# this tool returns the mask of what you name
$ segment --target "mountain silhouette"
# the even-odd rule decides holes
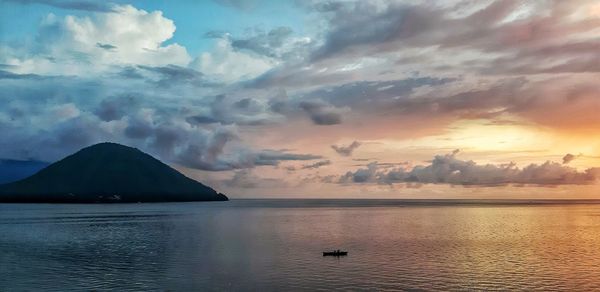
[[[101,143],[83,149],[43,169],[30,177],[11,183],[0,185],[0,202],[37,202],[60,203],[96,203],[119,202],[166,202],[189,201],[227,201],[227,197],[211,188],[191,179],[151,156],[137,149],[114,143]]]

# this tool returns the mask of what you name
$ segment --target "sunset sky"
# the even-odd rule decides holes
[[[0,159],[53,162],[93,143],[110,141],[132,146],[151,154],[188,175],[234,198],[255,197],[397,198],[600,198],[600,4],[597,0],[513,1],[419,1],[271,1],[249,0],[170,1],[0,0]]]

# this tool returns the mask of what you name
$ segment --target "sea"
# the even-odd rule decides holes
[[[292,200],[242,199],[220,202],[118,204],[81,205],[77,204],[0,204],[0,291],[372,291],[517,291],[585,291],[600,290],[600,201],[462,200]],[[348,256],[324,258],[323,251],[338,250],[348,251]]]

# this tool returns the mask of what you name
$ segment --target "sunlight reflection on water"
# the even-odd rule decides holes
[[[374,290],[422,289],[431,290],[499,289],[544,290],[599,290],[600,283],[600,205],[516,205],[376,204],[339,201],[317,206],[301,201],[294,202],[237,200],[229,202],[197,203],[96,205],[36,205],[0,204],[0,291],[42,290],[49,291],[114,289],[119,290],[328,290],[333,289],[354,290],[369,289]],[[330,249],[349,250],[349,256],[340,258],[322,257],[321,252]]]

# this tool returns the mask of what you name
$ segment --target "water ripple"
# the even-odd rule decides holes
[[[147,204],[87,206],[77,205],[0,205],[0,291],[25,291],[34,290],[55,291],[78,290],[159,291],[224,291],[271,291],[292,290],[319,291],[342,290],[365,291],[431,290],[446,291],[504,291],[509,290],[542,291],[600,290],[600,205],[567,205],[553,204],[530,206],[504,204],[500,207],[472,205],[422,205],[400,206],[370,203],[364,207],[307,203],[292,208],[289,201],[279,206],[252,201],[246,206],[239,202],[220,204]],[[338,248],[350,251],[348,257],[322,257],[321,251]]]

